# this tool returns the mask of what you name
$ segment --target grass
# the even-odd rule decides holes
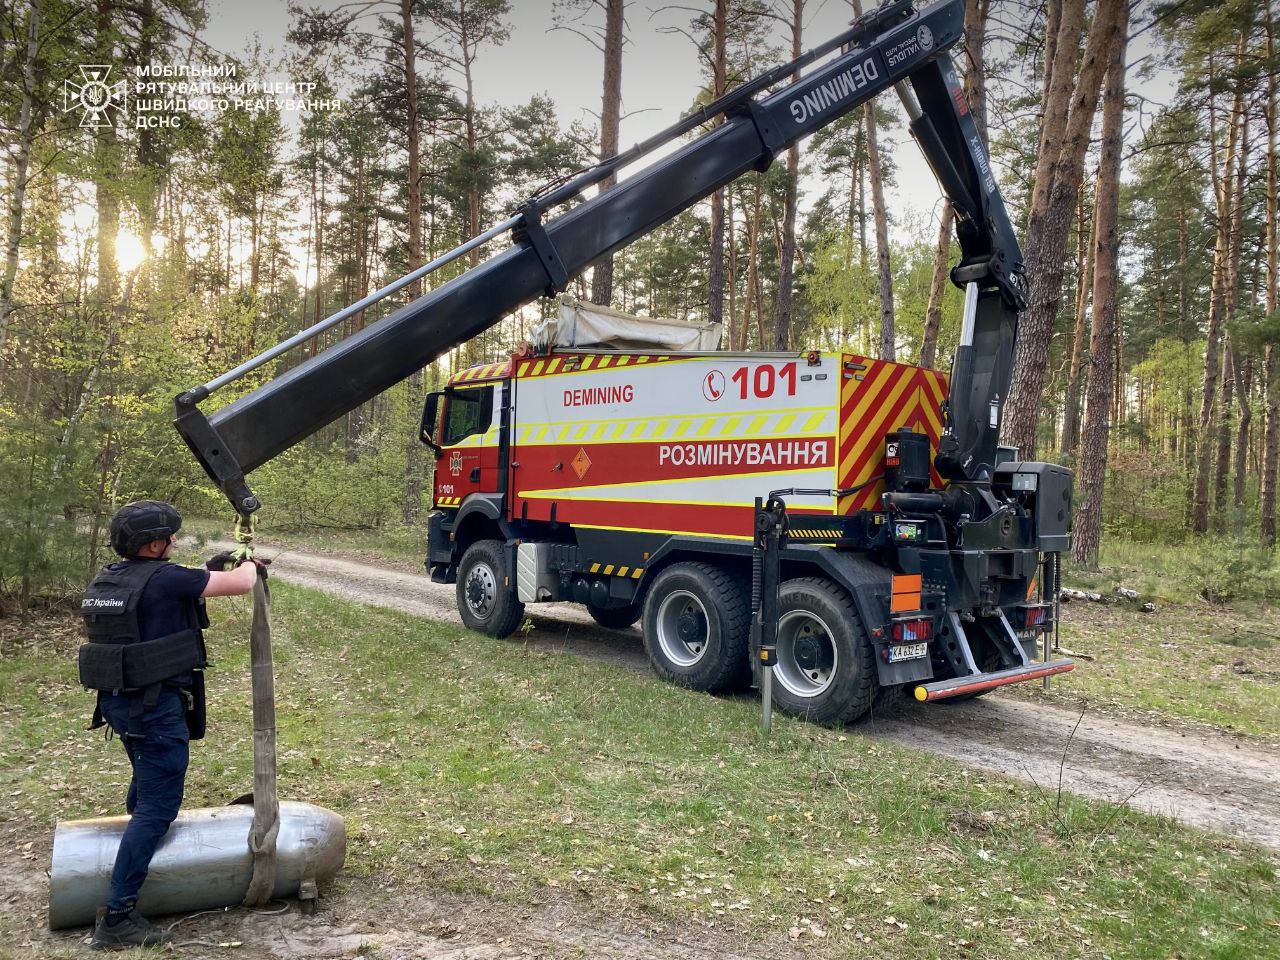
[[[1053,681],[1050,698],[1068,705],[1088,704],[1112,713],[1162,722],[1192,723],[1269,740],[1280,740],[1280,608],[1267,597],[1273,581],[1268,568],[1257,570],[1258,558],[1241,545],[1218,541],[1201,548],[1138,544],[1112,538],[1105,543],[1097,571],[1065,566],[1064,581],[1069,586],[1101,592],[1114,600],[1114,587],[1127,586],[1158,605],[1156,614],[1142,614],[1134,603],[1118,602],[1065,604],[1061,640],[1064,647],[1089,655],[1075,672]],[[263,529],[271,543],[290,548],[353,555],[366,560],[420,570],[426,531],[414,526],[392,525],[376,530],[276,530],[267,523]],[[1249,568],[1238,576],[1240,596],[1228,601],[1209,602],[1199,594],[1207,588],[1220,592],[1234,562]],[[196,519],[188,525],[204,537],[227,536],[228,525]]]
[[[1188,722],[1280,742],[1280,622],[1280,613],[1272,607],[1241,603],[1232,608],[1197,604],[1160,603],[1155,614],[1142,614],[1131,604],[1064,603],[1061,646],[1092,658],[1081,659],[1076,670],[1053,681],[1051,699],[1077,704],[1083,701],[1113,713],[1141,716],[1158,721]]]
[[[1204,549],[1160,547],[1119,541],[1106,545],[1098,570],[1064,568],[1064,584],[1104,594],[1108,603],[1074,602],[1063,605],[1062,646],[1089,656],[1074,672],[1054,681],[1052,698],[1073,703],[1084,701],[1112,712],[1141,715],[1163,721],[1190,722],[1271,740],[1280,740],[1280,610],[1269,597],[1269,567],[1238,575],[1253,582],[1239,582],[1234,599],[1211,602],[1200,595],[1232,561],[1234,547],[1218,543]],[[1153,600],[1156,612],[1143,614],[1137,604],[1117,599],[1117,586],[1139,590],[1140,601]]]
[[[715,926],[755,939],[798,937],[815,957],[1003,957],[1250,958],[1275,956],[1280,900],[1276,861],[1256,850],[1129,810],[1067,799],[1059,820],[1036,789],[862,736],[777,718],[771,739],[760,738],[756,704],[681,691],[648,676],[470,634],[458,628],[279,585],[275,613],[281,796],[329,806],[346,816],[351,839],[346,874],[409,893],[417,887],[493,896],[512,903],[565,898],[583,911]],[[56,819],[115,811],[127,779],[122,750],[83,732],[89,699],[73,680],[74,628],[45,629],[38,644],[22,631],[6,630],[0,664],[0,790],[9,801],[0,818],[30,837],[47,837]],[[251,773],[245,601],[216,602],[210,741],[197,748],[186,803],[215,805],[249,788]]]

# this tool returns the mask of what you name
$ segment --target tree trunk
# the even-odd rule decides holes
[[[1233,433],[1233,403],[1236,384],[1236,357],[1229,331],[1223,335],[1221,357],[1220,393],[1216,443],[1214,488],[1214,524],[1219,530],[1224,528],[1228,510],[1227,495],[1227,484],[1231,458],[1231,444]]]
[[[894,305],[887,219],[883,182],[883,171],[878,149],[873,101],[864,106],[867,138],[868,161],[877,247],[877,269],[880,310],[879,359],[893,361],[896,355],[896,342],[894,328]]]
[[[883,169],[878,148],[874,101],[869,101],[864,106],[864,114],[867,150],[867,155],[877,247],[877,272],[880,309],[880,328],[878,340],[878,355],[880,359],[894,361],[896,354],[896,341],[894,329],[894,303],[888,234],[887,213],[884,196]],[[851,0],[856,17],[863,14],[861,0]]]
[[[1253,372],[1253,357],[1240,358],[1235,359],[1238,380],[1236,393],[1238,412],[1233,489],[1233,507],[1238,517],[1244,505],[1244,499],[1252,413],[1249,397],[1252,388]]]
[[[619,140],[624,9],[624,0],[605,0],[606,19],[604,43],[604,60],[600,142],[601,160],[618,154]],[[613,259],[611,255],[595,265],[592,275],[592,301],[601,305],[609,305],[612,298],[613,286]],[[610,176],[600,183],[599,191],[604,192],[616,183],[616,176]],[[715,259],[713,251],[713,272]]]
[[[95,205],[97,216],[96,242],[98,263],[97,292],[99,303],[105,308],[115,301],[119,280],[116,253],[117,236],[119,229],[119,191],[122,179],[119,167],[118,140],[115,124],[115,114],[109,110],[105,115],[108,124],[98,129],[96,136],[94,169]],[[114,59],[113,20],[116,12],[112,0],[101,0],[98,5],[97,38],[97,54],[102,57],[99,63],[111,63]]]
[[[1037,160],[1028,212],[1028,236],[1033,223],[1047,208],[1052,186],[1052,170],[1060,150],[1071,107],[1071,94],[1084,26],[1085,0],[1049,0],[1049,32],[1047,36],[1045,74],[1042,92],[1042,109]]]
[[[1231,124],[1228,135],[1222,177],[1217,176],[1217,166],[1215,97],[1210,93],[1209,102],[1211,150],[1210,163],[1216,181],[1217,227],[1213,275],[1204,360],[1204,376],[1196,454],[1196,471],[1192,497],[1192,528],[1195,533],[1206,533],[1209,526],[1209,483],[1213,460],[1216,416],[1215,403],[1217,395],[1220,359],[1218,354],[1225,304],[1226,261],[1229,257],[1232,194],[1229,175],[1234,163],[1237,127],[1233,119],[1242,105],[1242,93],[1237,90],[1234,100]],[[1211,79],[1213,74],[1213,59],[1211,54],[1209,73]]]
[[[737,312],[737,282],[738,278],[737,261],[736,232],[734,218],[734,191],[727,188],[723,192],[725,203],[725,215],[727,266],[726,284],[728,293],[729,342],[731,349],[745,349],[745,322],[739,323]],[[738,347],[740,337],[744,345]]]
[[[939,228],[921,346],[920,366],[930,368],[935,365],[938,333],[940,329],[942,300],[949,277],[949,267],[952,225],[954,213],[950,203],[946,202],[943,207]]]
[[[1273,341],[1265,346],[1265,417],[1261,482],[1261,533],[1263,544],[1274,548],[1276,541],[1276,502],[1277,468],[1280,458],[1280,387],[1278,347]],[[1274,317],[1280,307],[1280,264],[1278,260],[1278,227],[1277,192],[1280,187],[1277,127],[1280,119],[1277,114],[1278,104],[1276,72],[1272,71],[1268,78],[1267,124],[1268,128],[1266,249],[1268,276],[1266,307],[1268,314]],[[1268,60],[1274,62],[1274,21],[1268,4],[1266,18],[1266,47]]]
[[[754,189],[753,206],[751,211],[747,212],[744,223],[747,259],[746,285],[742,327],[742,341],[740,349],[744,350],[748,348],[751,321],[753,309],[760,313],[756,305],[756,297],[758,286],[759,263],[758,258],[758,242],[761,198],[759,180],[753,182]],[[759,333],[758,348],[762,349],[766,342],[762,329]]]
[[[1004,436],[1007,443],[1019,447],[1023,458],[1033,458],[1050,343],[1061,296],[1062,273],[1067,236],[1083,174],[1083,164],[1109,53],[1119,34],[1117,23],[1128,15],[1125,2],[1103,2],[1095,12],[1078,76],[1073,83],[1066,61],[1073,59],[1075,44],[1060,31],[1053,77],[1054,97],[1065,94],[1071,101],[1061,139],[1046,136],[1044,146],[1055,151],[1050,163],[1039,163],[1027,233],[1026,256],[1031,286],[1027,310],[1022,317],[1010,395],[1005,404]],[[1062,106],[1052,102],[1046,105],[1046,124],[1061,114]],[[1074,9],[1074,0],[1064,0],[1063,31],[1068,29],[1068,7]],[[1041,182],[1040,167],[1048,166],[1047,185]]]
[[[1243,101],[1240,119],[1240,146],[1237,156],[1226,289],[1226,322],[1231,325],[1238,311],[1241,285],[1241,264],[1243,243],[1245,196],[1248,174],[1247,164],[1250,150],[1249,135],[1249,111]],[[1244,436],[1247,441],[1249,412],[1246,380],[1238,350],[1232,349],[1231,356],[1236,404],[1240,415],[1237,425],[1237,437]],[[1239,451],[1240,471],[1235,484],[1239,492],[1233,491],[1233,501],[1238,507],[1242,500],[1244,451]],[[1231,438],[1228,434],[1225,455],[1220,446],[1219,455],[1222,461],[1218,469],[1224,478],[1230,466]],[[1230,416],[1230,399],[1224,393],[1223,423],[1225,428]],[[1219,503],[1224,518],[1228,511],[1224,484]],[[1244,52],[1243,37],[1239,48],[1242,57]]]
[[[796,242],[796,221],[798,200],[799,144],[793,144],[787,151],[787,170],[784,203],[784,216],[780,252],[780,261],[777,302],[777,312],[773,345],[775,350],[785,351],[791,348],[791,325],[793,310],[793,271]],[[805,0],[792,0],[791,33],[792,37],[792,59],[798,59],[802,53],[802,32],[804,5]],[[798,72],[792,78],[799,79]]]
[[[3,370],[3,351],[6,334],[14,304],[13,292],[18,267],[29,162],[36,128],[34,99],[36,62],[38,57],[41,8],[41,0],[30,0],[28,19],[28,38],[23,65],[23,89],[16,140],[13,153],[13,166],[11,188],[8,206],[8,234],[3,277],[0,281],[0,370]]]
[[[1121,12],[1117,26],[1118,38],[1111,46],[1106,72],[1101,145],[1096,198],[1094,252],[1093,307],[1090,341],[1087,401],[1081,447],[1080,486],[1082,503],[1077,513],[1072,543],[1073,559],[1089,567],[1096,566],[1100,542],[1103,499],[1106,475],[1108,422],[1112,389],[1111,352],[1118,313],[1119,278],[1118,273],[1119,236],[1118,231],[1119,186],[1123,137],[1127,3],[1120,3]]]
[[[406,102],[406,129],[408,146],[407,221],[408,244],[406,265],[411,273],[422,265],[420,169],[420,152],[416,79],[416,47],[412,9],[414,0],[401,0],[401,16]],[[405,449],[406,459],[401,513],[404,522],[411,523],[420,520],[423,482],[422,447],[415,430],[409,430]],[[422,373],[419,369],[408,378],[406,396],[410,416],[415,418],[422,403]],[[421,279],[409,285],[409,296],[414,299],[422,295]]]
[[[968,62],[965,70],[963,90],[973,119],[986,150],[989,143],[985,88],[985,56],[984,49],[986,24],[991,0],[966,0],[964,22],[963,20],[965,58]]]
[[[725,294],[725,209],[726,189],[721,187],[712,194],[711,203],[708,321],[714,323],[723,323]],[[727,80],[726,52],[727,0],[715,0],[713,15],[713,86],[712,97],[716,100],[726,92]],[[732,345],[732,313],[727,335],[723,340]],[[723,124],[723,117],[717,116],[713,121],[713,128]]]
[[[1085,324],[1088,308],[1093,265],[1092,248],[1086,224],[1084,196],[1082,192],[1078,205],[1077,232],[1077,272],[1078,282],[1072,354],[1064,406],[1063,429],[1059,454],[1065,464],[1073,461],[1078,437],[1080,421],[1080,382],[1085,340]]]

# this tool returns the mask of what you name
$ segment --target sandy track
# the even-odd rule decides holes
[[[1227,736],[1132,724],[1091,712],[1080,713],[993,694],[964,704],[906,705],[857,729],[861,732],[1037,784],[1051,805],[1058,789],[1174,818],[1194,827],[1226,833],[1280,851],[1280,755]],[[345,559],[289,550],[280,552],[271,576],[356,601],[383,606],[434,619],[459,622],[452,585],[439,585],[420,574]],[[596,625],[582,607],[570,604],[543,604],[527,608],[536,628],[525,638],[528,643],[634,669],[648,669],[637,630],[610,631]]]

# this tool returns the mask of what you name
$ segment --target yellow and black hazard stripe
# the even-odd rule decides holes
[[[511,361],[504,361],[495,363],[479,365],[460,371],[452,376],[450,380],[450,385],[469,382],[504,378],[510,375],[511,367]]]
[[[587,371],[672,362],[686,358],[629,354],[571,354],[569,355],[526,359],[518,362],[516,369],[517,378],[527,378],[561,375]]]
[[[606,576],[615,576],[633,579],[640,579],[644,572],[644,568],[637,566],[606,564],[597,562],[591,564],[588,572],[595,574],[602,574]]]

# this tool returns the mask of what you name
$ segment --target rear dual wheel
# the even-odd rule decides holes
[[[780,593],[776,664],[773,668],[773,700],[783,711],[824,725],[856,720],[872,708],[879,685],[873,650],[850,596],[833,582],[819,578],[803,578],[785,582]]]
[[[698,691],[713,692],[746,688],[752,679],[749,657],[749,604],[740,581],[728,572],[709,564],[689,562],[676,564],[660,572],[647,592],[643,614],[643,636],[646,653],[655,672],[666,680]]]

